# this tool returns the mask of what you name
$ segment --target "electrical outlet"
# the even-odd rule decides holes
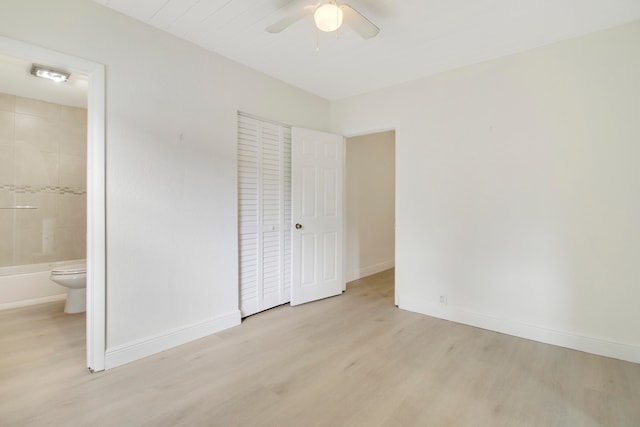
[[[447,299],[446,295],[440,295],[439,300],[440,305],[447,305]]]

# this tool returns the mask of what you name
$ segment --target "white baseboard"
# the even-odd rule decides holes
[[[396,262],[393,260],[389,260],[384,262],[364,267],[354,270],[347,272],[346,279],[347,282],[353,281],[374,274],[381,272],[394,267]]]
[[[5,310],[35,305],[52,302],[64,300],[66,299],[67,293],[55,295],[50,296],[18,301],[0,304],[0,311]]]
[[[509,319],[498,318],[466,310],[453,306],[443,306],[423,301],[401,299],[400,308],[406,310],[434,317],[515,336],[540,342],[603,356],[609,357],[640,364],[640,347],[567,332],[550,329],[523,323]]]
[[[113,368],[160,352],[238,325],[241,323],[240,311],[238,310],[217,317],[176,329],[119,346],[107,349],[105,356],[105,369]]]

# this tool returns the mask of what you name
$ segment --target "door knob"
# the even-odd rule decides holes
[[[300,223],[296,223],[295,226],[296,229],[302,229],[302,225]]]

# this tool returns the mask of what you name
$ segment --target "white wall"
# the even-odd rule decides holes
[[[394,267],[395,243],[395,131],[386,131],[377,133],[357,136],[346,139],[346,172],[345,176],[346,202],[346,268],[347,282]]]
[[[63,0],[55,2],[44,0],[5,0],[0,5],[0,25],[2,35],[83,58],[106,65],[107,247],[107,352],[135,350],[117,360],[146,352],[136,350],[170,333],[175,335],[185,328],[215,323],[219,319],[239,320],[237,276],[236,195],[236,113],[240,110],[297,126],[327,130],[330,103],[86,0]]]
[[[347,135],[383,128],[396,128],[396,234],[396,280],[400,306],[407,309],[558,344],[640,362],[640,323],[637,316],[640,297],[640,166],[640,121],[637,116],[640,109],[640,21],[635,23],[341,101],[332,104],[333,130]],[[439,305],[439,295],[447,296],[448,306]]]

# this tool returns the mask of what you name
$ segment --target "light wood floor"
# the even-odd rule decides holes
[[[620,361],[529,341],[399,310],[393,306],[393,270],[351,283],[345,295],[297,307],[283,306],[246,319],[241,326],[122,367],[91,375],[84,368],[84,315],[63,315],[61,302],[0,312],[0,426],[469,426],[640,426],[640,365]]]

